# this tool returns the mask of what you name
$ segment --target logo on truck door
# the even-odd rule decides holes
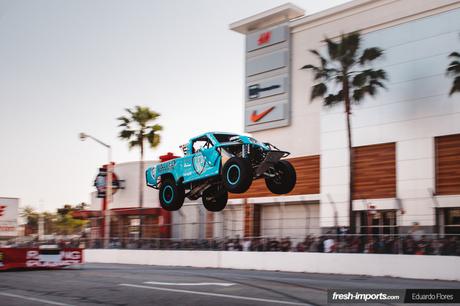
[[[194,155],[193,160],[193,165],[195,172],[199,175],[204,171],[205,165],[205,159],[202,153],[203,152],[198,152]]]

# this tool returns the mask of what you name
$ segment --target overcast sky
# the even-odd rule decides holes
[[[114,162],[139,160],[138,150],[130,151],[125,143],[117,138],[118,129],[116,118],[124,114],[124,108],[145,104],[161,114],[158,123],[164,126],[161,145],[155,150],[147,150],[146,159],[154,159],[168,151],[179,152],[178,146],[199,133],[215,130],[237,132],[243,132],[243,90],[244,36],[227,29],[230,23],[285,3],[283,0],[181,0],[118,1],[114,0],[54,0],[0,1],[0,196],[20,197],[22,206],[29,205],[51,211],[66,203],[88,202],[93,180],[99,166],[107,161],[107,149],[92,141],[80,142],[78,132],[86,132],[112,145]],[[293,3],[312,13],[346,2],[346,0],[294,0]]]

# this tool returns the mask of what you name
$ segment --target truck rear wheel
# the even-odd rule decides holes
[[[206,189],[203,193],[202,198],[203,206],[209,211],[213,212],[217,212],[223,210],[226,206],[228,199],[228,193],[226,189],[222,186],[217,186]]]
[[[222,180],[225,187],[229,192],[234,193],[243,193],[248,190],[252,183],[253,177],[253,171],[251,165],[249,161],[245,159],[237,157],[231,157],[225,164],[222,170]]]
[[[174,211],[178,210],[182,207],[184,200],[185,196],[185,192],[183,187],[177,185],[173,179],[168,178],[163,181],[160,188],[159,193],[160,204],[162,208],[168,211]]]
[[[296,173],[295,169],[292,164],[285,160],[281,160],[276,163],[273,168],[274,168],[272,172],[275,174],[273,177],[268,177],[270,176],[265,177],[266,186],[272,193],[277,194],[286,194],[293,190],[295,186],[296,182]]]

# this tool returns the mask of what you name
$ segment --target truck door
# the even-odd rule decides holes
[[[205,136],[204,136],[197,139],[193,140],[192,149],[193,147],[193,153],[184,161],[187,165],[187,171],[184,172],[184,182],[188,182],[204,178],[215,175],[219,173],[220,165],[220,155],[217,151],[210,140]]]

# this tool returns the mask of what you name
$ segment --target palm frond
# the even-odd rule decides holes
[[[312,50],[314,49],[310,50],[309,51],[309,52],[315,55],[320,59],[321,65],[324,69],[326,67],[327,63],[327,62],[326,58],[321,55],[317,50]]]
[[[310,69],[315,70],[319,70],[319,68],[313,65],[309,64],[306,64],[308,65],[304,65],[303,67],[299,68],[303,70]]]
[[[352,80],[352,85],[356,87],[360,87],[365,85],[364,84],[367,82],[369,75],[369,70],[365,70],[355,75]]]
[[[130,122],[130,121],[127,117],[123,116],[117,118],[118,121],[121,121],[121,123],[117,126],[122,127],[128,127]]]
[[[142,143],[143,142],[138,139],[135,139],[128,142],[129,149],[132,149],[136,147],[140,147]]]
[[[341,90],[336,94],[330,94],[325,97],[324,100],[323,104],[326,106],[333,106],[340,102],[344,101],[343,90]]]
[[[456,52],[452,52],[448,57],[455,58],[460,58],[460,53]]]
[[[353,32],[348,34],[341,34],[341,40],[339,44],[339,52],[341,65],[347,69],[352,66],[356,63],[357,59],[356,60],[357,55],[356,53],[360,46],[360,34],[357,32]]]
[[[449,63],[449,67],[447,68],[446,73],[448,75],[453,75],[460,74],[460,62],[458,61],[451,61],[453,62]]]
[[[127,129],[120,131],[119,136],[119,138],[124,139],[130,139],[135,133],[135,131]]]
[[[459,92],[460,94],[460,76],[457,76],[454,80],[452,87],[449,93],[449,96],[453,95],[454,93]]]
[[[365,65],[368,62],[370,62],[382,56],[383,54],[383,50],[379,48],[375,47],[371,48],[368,48],[364,50],[360,58],[359,57],[359,62],[361,65]]]
[[[339,52],[339,44],[334,42],[330,39],[326,37],[325,40],[327,44],[328,53],[331,60],[337,60],[340,55]]]
[[[154,148],[158,146],[160,142],[160,135],[155,131],[152,129],[146,136],[146,138],[151,148]]]
[[[324,95],[327,91],[327,85],[324,83],[320,83],[316,84],[312,87],[310,100],[312,101],[316,98],[321,97],[325,96]]]
[[[151,129],[156,132],[164,130],[163,129],[163,127],[161,125],[157,124],[156,124],[152,126],[151,125]]]

